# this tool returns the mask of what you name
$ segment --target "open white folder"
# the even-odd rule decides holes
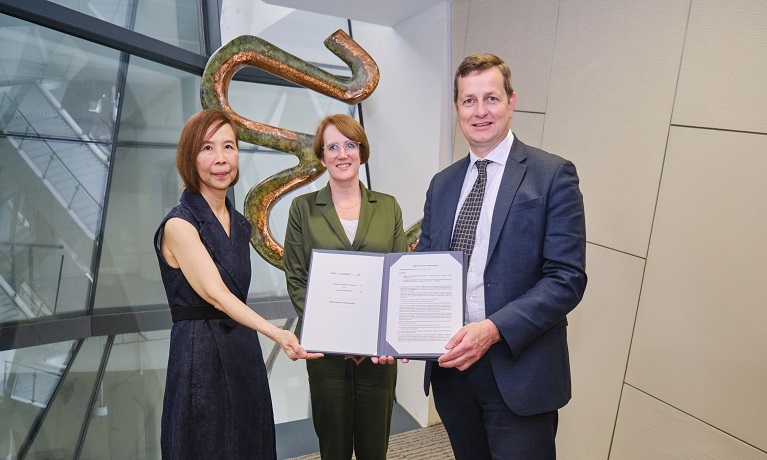
[[[373,253],[323,250],[313,250],[307,287],[301,343],[308,351],[361,356],[392,356],[400,358],[421,359],[437,358],[446,352],[444,345],[464,325],[465,297],[465,255],[460,251],[403,253]]]

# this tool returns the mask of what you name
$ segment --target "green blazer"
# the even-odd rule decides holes
[[[394,197],[366,189],[360,182],[361,196],[361,207],[357,231],[353,242],[349,241],[332,202],[330,184],[321,190],[296,197],[291,204],[284,244],[284,262],[288,293],[299,317],[299,323],[295,334],[300,337],[307,283],[308,272],[312,249],[323,249],[385,253],[406,251],[406,242],[403,229],[401,208]]]

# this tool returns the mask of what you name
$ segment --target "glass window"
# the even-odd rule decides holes
[[[2,367],[0,374],[0,391],[2,391],[2,415],[0,422],[0,452],[9,452],[9,458],[16,458],[19,449],[33,425],[50,402],[51,397],[62,376],[64,370],[71,360],[74,342],[58,343],[0,352],[0,363]],[[60,399],[72,397],[72,393],[66,387],[59,391]]]
[[[0,138],[0,196],[4,200],[0,205],[0,277],[4,282],[0,284],[0,320],[18,320],[74,311],[85,311],[88,291],[92,281],[91,264],[94,248],[94,240],[99,228],[108,165],[96,159],[88,144],[13,137]]]
[[[160,306],[166,308],[167,302],[153,245],[153,235],[163,217],[177,204],[182,188],[180,180],[175,168],[175,148],[131,148],[123,147],[117,149],[109,200],[108,217],[106,221],[94,309],[130,306]]]
[[[199,37],[199,14],[196,0],[49,0],[55,3],[121,27],[127,28],[172,45],[197,53],[201,53],[201,49]]]
[[[161,220],[178,202],[182,189],[182,184],[175,168],[175,150],[183,125],[190,116],[201,109],[199,91],[200,77],[132,56],[127,74],[127,80],[120,121],[119,141],[131,146],[119,147],[116,151],[109,200],[94,308],[166,306],[167,300],[161,280],[153,244],[153,236]]]
[[[116,102],[116,89],[120,52],[0,14],[0,38],[4,50],[0,58],[0,79],[4,82],[0,92],[0,130],[5,133],[72,139],[85,142],[98,141],[92,148],[94,155],[108,158],[109,148],[102,144],[111,141]]]
[[[49,0],[51,2],[110,23],[122,27],[129,27],[129,21],[130,13],[136,2],[132,0]]]
[[[198,0],[137,0],[136,20],[133,29],[137,32],[202,55],[200,40],[200,21],[198,11]]]
[[[131,57],[121,112],[119,131],[119,140],[123,142],[142,143],[146,144],[157,143],[177,144],[182,127],[188,118],[201,109],[200,94],[200,76],[191,74],[136,57]]]
[[[95,240],[99,232],[111,146],[120,52],[6,16],[0,14],[0,34],[5,50],[0,58],[0,79],[6,82],[0,91],[0,217],[0,321],[12,321],[86,309],[88,291],[93,278],[91,268]]]
[[[112,345],[103,379],[98,388],[95,403],[90,414],[90,419],[80,458],[87,459],[135,460],[160,458],[160,431],[163,397],[165,385],[169,346],[169,331],[117,335]]]
[[[76,350],[66,373],[62,378],[55,397],[50,401],[48,409],[38,431],[27,452],[26,458],[73,458],[81,432],[83,428],[90,409],[90,403],[97,379],[98,371],[108,338],[104,337],[95,337],[82,340],[81,346]]]

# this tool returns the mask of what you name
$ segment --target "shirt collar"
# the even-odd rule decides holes
[[[509,130],[506,137],[486,156],[483,159],[489,160],[504,166],[507,161],[514,139],[513,133]],[[474,152],[470,151],[470,168],[480,158],[475,155]]]

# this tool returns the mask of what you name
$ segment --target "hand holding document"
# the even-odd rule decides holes
[[[437,358],[446,352],[444,346],[463,325],[465,284],[464,257],[462,251],[390,254],[313,250],[305,306],[301,343],[308,351],[363,356],[392,356],[400,358]]]

